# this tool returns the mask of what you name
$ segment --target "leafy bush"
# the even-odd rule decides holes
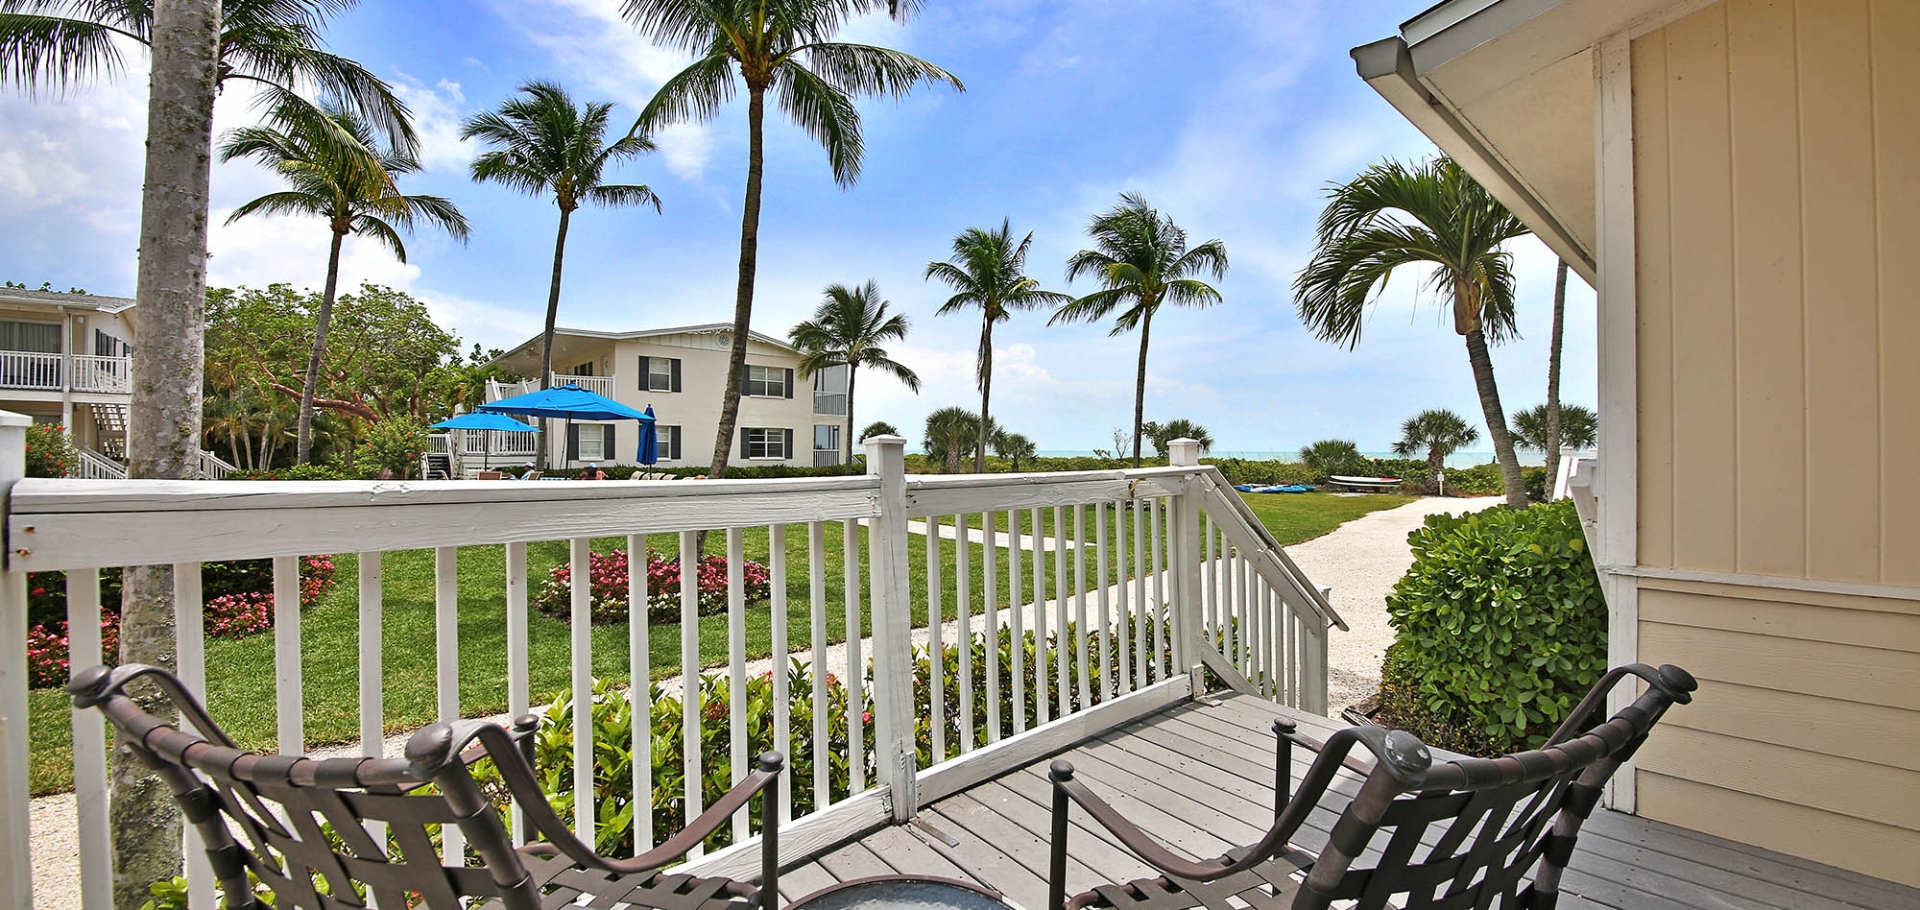
[[[415,470],[428,445],[428,431],[420,423],[408,417],[391,417],[371,424],[367,430],[367,440],[363,445],[362,458],[375,468],[390,471],[394,478],[406,478]]]
[[[261,470],[230,472],[224,479],[231,480],[303,481],[328,481],[361,479],[355,474],[348,473],[338,466],[318,464],[308,464]]]
[[[38,478],[56,478],[76,475],[79,465],[78,452],[62,425],[34,423],[27,428],[25,445],[26,455],[26,476]]]
[[[1548,501],[1552,479],[1547,469],[1543,467],[1523,466],[1522,471],[1523,483],[1529,500],[1536,503],[1543,503]]]
[[[628,620],[629,555],[625,550],[590,553],[589,569],[592,622],[597,625]],[[674,623],[680,620],[680,565],[649,549],[647,555],[648,622],[653,623]],[[728,560],[719,556],[707,556],[700,559],[696,577],[700,615],[713,615],[726,611]],[[548,579],[534,595],[533,605],[539,612],[565,620],[571,617],[571,563],[552,568]],[[770,596],[770,572],[764,565],[748,560],[742,566],[744,594],[748,603],[762,602]]]
[[[1463,516],[1433,515],[1408,537],[1416,562],[1388,597],[1387,606],[1402,664],[1392,667],[1406,703],[1436,727],[1478,731],[1497,752],[1525,748],[1549,733],[1606,668],[1607,611],[1592,560],[1571,500],[1518,510],[1501,507]]]
[[[1500,495],[1505,492],[1499,466],[1493,462],[1464,468],[1448,469],[1445,473],[1444,489],[1449,495],[1466,496]]]
[[[1301,461],[1315,473],[1315,479],[1324,481],[1330,474],[1365,475],[1371,468],[1371,460],[1361,454],[1356,443],[1348,440],[1329,439],[1315,442],[1303,448],[1300,453]]]
[[[29,688],[46,688],[64,686],[70,677],[68,625],[64,619],[53,623],[31,626],[28,631],[26,660]],[[118,649],[119,615],[106,613],[101,620],[102,653],[99,662],[107,664],[117,664]]]

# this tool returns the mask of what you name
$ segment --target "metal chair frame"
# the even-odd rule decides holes
[[[533,714],[516,719],[512,731],[487,721],[466,720],[428,725],[408,739],[404,758],[314,758],[242,752],[171,672],[146,665],[90,668],[67,686],[76,708],[97,707],[116,728],[116,738],[160,774],[205,845],[212,868],[232,910],[260,909],[248,873],[271,888],[276,906],[304,910],[357,910],[368,906],[354,885],[362,886],[385,909],[424,905],[431,910],[464,910],[474,903],[496,901],[508,910],[552,910],[582,902],[603,910],[618,903],[658,910],[778,910],[778,781],[785,757],[770,751],[760,755],[755,770],[664,844],[628,859],[605,858],[575,836],[550,805],[532,768],[532,736],[540,722]],[[760,798],[761,879],[756,883],[675,873],[666,870],[717,831],[756,795]],[[470,772],[470,763],[490,757],[539,842],[515,849],[499,813]],[[200,733],[196,736],[148,713],[124,688],[144,678]],[[481,863],[444,863],[433,827],[456,826]],[[378,837],[370,822],[385,825],[387,837]]]
[[[1497,758],[1460,758],[1436,764],[1428,748],[1413,734],[1369,725],[1342,729],[1322,743],[1297,734],[1293,723],[1278,719],[1274,822],[1261,840],[1205,862],[1179,856],[1127,820],[1075,777],[1071,763],[1056,759],[1049,770],[1055,788],[1048,910],[1279,910],[1316,910],[1349,900],[1357,910],[1488,910],[1552,910],[1581,825],[1598,803],[1607,780],[1630,758],[1671,704],[1688,704],[1698,684],[1679,667],[1632,664],[1606,673],[1541,748]],[[1065,883],[1070,809],[1076,803],[1162,877],[1101,886],[1067,900]],[[1289,843],[1344,767],[1365,778],[1356,796],[1345,806],[1318,856]],[[1646,682],[1646,691],[1609,720],[1579,732],[1604,706],[1609,692],[1629,676]],[[1290,797],[1292,747],[1297,744],[1318,754]],[[1383,828],[1392,832],[1368,866],[1355,866]],[[1436,822],[1447,825],[1421,856],[1422,838]],[[1349,754],[1357,744],[1373,754],[1371,762]]]

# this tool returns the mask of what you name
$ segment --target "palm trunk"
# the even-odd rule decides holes
[[[562,281],[564,250],[570,222],[570,210],[562,203],[554,253],[549,295],[544,324],[539,386],[543,390],[551,387],[552,369],[552,353]],[[537,447],[536,470],[545,471],[548,466],[551,446],[545,442],[554,434],[542,433],[543,443]],[[550,430],[551,423],[543,420]]]
[[[975,473],[985,473],[985,459],[990,413],[989,407],[992,372],[992,330],[993,318],[990,306],[983,321],[983,328],[978,356],[979,381],[981,392],[981,405],[979,430],[975,453]]]
[[[314,338],[304,378],[297,422],[296,463],[302,465],[310,463],[312,436],[312,422],[319,372],[336,297],[340,257],[345,231],[336,225],[334,230],[330,250],[328,267],[321,306],[316,319]]]
[[[1146,375],[1152,308],[1146,308],[1141,324],[1141,337],[1136,380],[1136,398],[1133,419],[1133,448],[1132,463],[1134,468],[1141,468],[1142,432]]]
[[[846,413],[847,427],[845,437],[846,450],[844,464],[852,465],[853,433],[856,425],[854,419],[854,394],[857,375],[857,367],[849,363]]]
[[[743,211],[737,292],[728,374],[709,476],[719,478],[725,475],[738,417],[741,390],[746,373],[746,359],[757,267],[757,253],[764,160],[764,134],[765,86],[751,86],[748,108],[749,126],[749,164]]]
[[[1551,327],[1545,429],[1546,467],[1550,474],[1556,470],[1561,446],[1560,380],[1568,267],[1563,259],[1557,265]]]
[[[1528,504],[1521,473],[1498,393],[1492,363],[1483,331],[1473,331],[1464,336],[1475,381],[1501,473],[1504,492],[1509,505],[1522,509]]]
[[[1428,458],[1429,478],[1433,485],[1436,493],[1443,492],[1440,479],[1444,466],[1444,456],[1436,449],[1430,448]]]
[[[169,0],[153,5],[147,144],[138,258],[135,363],[127,443],[130,478],[189,479],[197,466],[201,433],[204,357],[204,308],[213,109],[217,86],[221,5],[219,0]],[[118,910],[136,910],[148,901],[150,884],[179,875],[182,843],[180,813],[162,781],[124,746],[112,750],[112,787],[110,805],[114,903]],[[123,570],[120,662],[174,667],[176,652],[171,568],[141,565]],[[136,693],[147,711],[168,719],[173,713],[149,686]]]

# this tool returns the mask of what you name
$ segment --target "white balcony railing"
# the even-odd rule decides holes
[[[614,376],[584,376],[553,373],[550,377],[551,386],[558,387],[573,383],[585,390],[610,398],[614,397],[615,389]]]
[[[813,411],[816,415],[837,416],[845,416],[847,412],[847,397],[845,393],[815,392],[814,397],[814,406]]]
[[[67,386],[63,382],[67,362],[71,364],[71,390],[81,392],[126,394],[131,392],[131,358],[78,355],[68,357],[55,353],[0,351],[0,387],[16,389],[60,391]]]
[[[11,351],[0,351],[0,387],[20,389],[60,391],[63,387],[62,376],[62,355],[57,354]]]
[[[85,355],[75,355],[71,357],[72,372],[72,389],[83,392],[131,394],[131,357],[116,357]]]
[[[462,705],[459,665],[462,605],[472,599],[459,565],[504,565],[505,706],[515,716],[531,708],[528,608],[530,544],[564,539],[573,564],[585,563],[593,538],[623,537],[631,553],[668,534],[683,553],[707,530],[729,558],[724,659],[703,659],[696,560],[680,562],[680,622],[631,626],[625,671],[629,679],[656,679],[670,696],[703,674],[717,674],[729,707],[684,711],[683,743],[655,747],[650,700],[636,700],[631,749],[636,787],[651,792],[657,778],[649,755],[685,755],[686,815],[700,811],[702,724],[726,725],[735,780],[748,769],[747,680],[771,669],[770,747],[791,752],[789,659],[837,673],[855,707],[872,698],[873,714],[810,712],[813,780],[789,780],[780,793],[811,792],[815,809],[782,827],[780,848],[795,857],[884,824],[913,818],[920,805],[1192,696],[1203,665],[1237,689],[1324,714],[1328,625],[1340,621],[1213,468],[1200,467],[1189,442],[1171,467],[1082,473],[917,477],[904,474],[903,439],[866,440],[867,475],[828,478],[559,484],[492,482],[253,483],[14,481],[4,505],[9,544],[0,589],[6,648],[22,648],[11,630],[23,626],[24,573],[65,570],[74,653],[99,652],[98,566],[176,565],[178,671],[191,691],[205,691],[211,655],[202,644],[199,562],[271,558],[275,582],[274,679],[250,678],[251,699],[272,701],[281,753],[308,749],[299,581],[301,555],[358,553],[358,719],[364,752],[381,754],[390,686],[434,686],[441,720],[501,707]],[[0,905],[29,906],[29,828],[23,652],[0,657]],[[383,674],[382,551],[434,549],[436,674],[430,680]],[[105,739],[99,718],[76,715],[73,727],[81,908],[105,910],[112,904]],[[592,702],[591,573],[573,572],[569,690],[576,705]],[[749,653],[741,567],[749,532],[770,554],[769,626]],[[595,797],[592,711],[573,711],[575,775],[564,791],[591,806]],[[690,873],[750,874],[759,860],[742,815],[733,846],[695,861]],[[212,910],[212,880],[203,853],[187,850],[192,906]],[[1,413],[0,465],[19,465],[25,423]],[[1058,648],[1002,649],[983,645],[984,674],[975,674],[972,639],[999,640],[1001,632]],[[677,637],[682,659],[660,680],[648,634]],[[912,617],[925,608],[929,679],[917,687]],[[629,805],[636,831],[652,831],[652,800]],[[574,814],[587,844],[606,806]],[[827,672],[810,674],[813,704],[827,704]],[[847,742],[874,746],[829,755],[843,723]],[[789,622],[803,618],[811,641],[790,642]],[[829,787],[828,767],[846,767],[846,788]],[[916,742],[916,718],[931,718],[929,742]],[[448,855],[461,848],[459,831],[443,830]],[[914,561],[924,562],[924,584],[909,585]]]

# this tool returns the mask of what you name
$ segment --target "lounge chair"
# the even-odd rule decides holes
[[[778,904],[777,849],[778,777],[785,760],[777,751],[761,754],[755,770],[678,834],[639,856],[617,859],[598,855],[561,821],[539,787],[531,756],[538,718],[524,715],[510,730],[479,719],[429,725],[408,739],[404,758],[314,758],[241,752],[170,671],[132,663],[117,668],[93,667],[76,676],[67,688],[77,708],[97,707],[115,727],[117,739],[159,773],[200,835],[230,910],[265,910],[249,883],[249,873],[272,890],[279,909],[359,910],[371,895],[382,908],[457,910],[493,901],[510,910],[622,904],[659,910],[775,910]],[[664,871],[725,824],[757,795],[762,833],[760,883],[701,877]],[[515,849],[499,812],[468,770],[471,762],[489,757],[539,842]],[[189,733],[145,712],[123,689],[141,678],[151,682],[202,735]],[[444,865],[437,835],[456,825],[478,860]],[[367,832],[369,820],[385,824],[388,838],[379,842]]]
[[[1277,719],[1276,800],[1270,828],[1258,842],[1197,862],[1178,855],[1126,820],[1076,776],[1071,763],[1057,759],[1051,767],[1054,794],[1048,910],[1205,910],[1351,907],[1355,910],[1429,910],[1501,907],[1505,910],[1552,910],[1581,825],[1598,803],[1607,780],[1635,751],[1670,705],[1689,703],[1696,681],[1679,667],[1635,664],[1611,670],[1594,686],[1542,748],[1494,759],[1460,758],[1438,763],[1415,735],[1371,725],[1341,729],[1321,744],[1298,734],[1292,722]],[[1076,803],[1127,849],[1163,875],[1156,879],[1101,885],[1069,899],[1065,896],[1071,806]],[[1365,776],[1357,794],[1344,806],[1317,856],[1290,843],[1344,767]],[[1636,701],[1605,722],[1579,732],[1603,710],[1608,692],[1631,676],[1648,685]],[[1318,754],[1291,797],[1291,750],[1296,743]],[[1372,753],[1372,763],[1348,755],[1357,744]],[[1429,825],[1443,826],[1429,838]]]

